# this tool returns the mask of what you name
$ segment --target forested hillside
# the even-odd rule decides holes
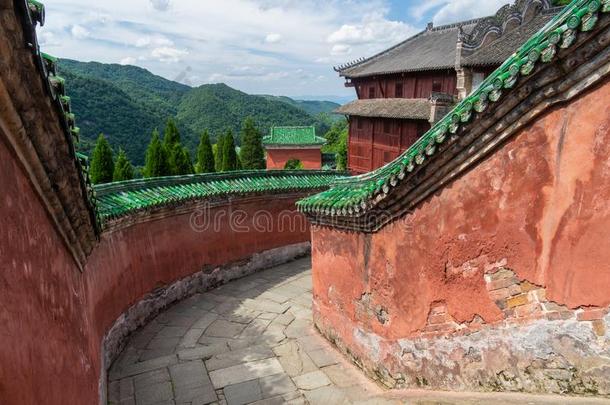
[[[183,142],[193,153],[202,132],[208,129],[213,143],[220,134],[230,128],[237,134],[247,116],[252,117],[259,129],[265,133],[274,125],[316,125],[320,134],[325,133],[333,122],[326,113],[336,108],[336,103],[310,101],[302,102],[282,97],[248,95],[223,84],[204,85],[194,88],[159,77],[142,68],[114,64],[86,63],[62,59],[59,64],[61,73],[67,80],[67,87],[82,135],[81,150],[89,155],[100,132],[106,135],[113,149],[123,148],[132,162],[137,165],[143,165],[145,149],[155,128],[162,130],[168,118],[174,118],[182,135]]]

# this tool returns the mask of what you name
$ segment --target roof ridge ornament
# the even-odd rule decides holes
[[[495,15],[482,18],[468,35],[465,35],[463,39],[463,48],[469,50],[474,50],[482,46],[489,34],[494,33],[499,37],[503,35],[510,21],[517,20],[519,27],[529,20],[528,13],[532,7],[538,7],[538,12],[533,15],[538,15],[541,11],[553,9],[552,0],[518,0],[513,4],[507,4],[503,6],[497,11]]]

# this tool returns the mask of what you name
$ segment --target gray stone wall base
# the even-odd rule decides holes
[[[360,368],[371,378],[390,388],[411,388],[450,391],[519,392],[581,396],[594,396],[610,398],[610,313],[601,320],[605,326],[601,335],[595,331],[595,323],[572,320],[535,320],[528,324],[503,324],[488,325],[481,330],[464,335],[454,335],[388,340],[354,326],[349,346],[320,314],[314,314],[316,328],[329,340],[352,362]]]
[[[102,374],[100,378],[100,404],[106,405],[107,381],[107,371],[124,348],[130,335],[149,321],[170,305],[198,293],[205,292],[222,285],[230,281],[307,256],[311,250],[311,242],[304,242],[274,249],[255,254],[247,259],[221,266],[208,268],[177,281],[170,285],[153,291],[136,304],[131,307],[118,318],[103,339],[101,356],[102,366]]]

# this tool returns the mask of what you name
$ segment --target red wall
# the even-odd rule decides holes
[[[355,117],[351,116],[349,122],[348,168],[352,173],[365,173],[380,167],[392,161],[408,148],[422,135],[431,128],[429,122],[422,120],[407,120],[376,118]]]
[[[99,355],[96,351],[98,347],[92,339],[90,318],[87,313],[87,299],[84,278],[58,235],[31,184],[5,143],[0,129],[0,244],[0,403],[5,404],[59,404],[72,403],[95,404],[98,400]]]
[[[191,226],[191,212],[139,224],[103,236],[82,274],[64,245],[26,175],[0,133],[0,264],[0,401],[3,405],[48,404],[95,404],[99,402],[98,389],[101,372],[101,343],[104,335],[122,313],[154,289],[201,271],[204,267],[225,264],[247,258],[255,253],[310,240],[309,225],[303,216],[295,211],[294,202],[305,195],[278,195],[231,199],[227,204],[212,209],[205,215],[218,217],[218,228],[196,233]],[[268,227],[265,214],[259,218],[258,231],[251,227],[255,214],[269,213],[273,221]],[[238,230],[229,227],[229,213],[242,211],[232,219]]]
[[[312,170],[319,170],[322,166],[322,157],[321,150],[318,146],[317,148],[279,149],[267,149],[267,170],[283,170],[287,162],[292,159],[297,159],[301,161],[305,169]]]
[[[610,251],[608,243],[610,224],[610,82],[562,108],[558,108],[522,131],[485,161],[420,204],[412,213],[371,235],[317,227],[313,229],[314,308],[319,324],[330,325],[339,341],[344,341],[349,350],[356,350],[355,331],[362,330],[392,341],[402,338],[420,336],[428,324],[430,315],[439,302],[446,306],[446,311],[456,323],[471,322],[477,315],[486,323],[502,322],[505,316],[488,291],[485,275],[494,268],[505,267],[515,272],[518,279],[545,290],[547,300],[572,308],[610,307]],[[384,325],[357,305],[367,293],[367,307],[384,309],[389,319]]]

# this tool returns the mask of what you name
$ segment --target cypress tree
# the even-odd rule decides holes
[[[237,157],[234,140],[233,134],[230,129],[225,136],[222,147],[222,171],[233,171],[237,170]]]
[[[197,150],[197,154],[196,173],[211,173],[216,171],[215,164],[215,159],[212,146],[210,140],[209,135],[206,130],[201,136],[199,145]]]
[[[166,150],[161,142],[158,131],[155,129],[153,133],[151,141],[147,149],[146,154],[145,165],[143,173],[145,177],[158,177],[170,175],[170,171],[168,166]]]
[[[223,157],[224,145],[225,137],[224,135],[220,135],[217,140],[217,144],[216,142],[214,153],[215,151],[215,166],[216,172],[218,172],[222,171],[223,163]]]
[[[163,136],[163,146],[166,152],[167,159],[167,163],[169,171],[168,175],[181,175],[181,170],[178,166],[183,158],[182,156],[182,151],[180,135],[177,127],[173,119],[169,118],[166,125]]]
[[[250,170],[266,169],[265,155],[262,143],[262,134],[258,131],[252,118],[248,117],[243,124],[241,132],[241,145],[240,158],[243,169]]]
[[[172,154],[174,157],[174,166],[175,164],[173,175],[185,175],[193,173],[193,168],[191,159],[189,151],[178,143],[173,146]]]
[[[100,134],[98,138],[92,155],[90,173],[91,177],[91,181],[95,184],[108,183],[112,182],[113,178],[114,165],[113,161],[112,150],[107,140],[103,134]]]
[[[173,119],[169,118],[167,121],[165,129],[163,136],[163,144],[168,150],[172,150],[173,146],[181,142],[180,135],[177,127]]]
[[[121,148],[118,155],[117,160],[114,167],[113,178],[114,182],[121,181],[130,180],[134,178],[134,169],[132,165],[128,159],[125,151]]]

